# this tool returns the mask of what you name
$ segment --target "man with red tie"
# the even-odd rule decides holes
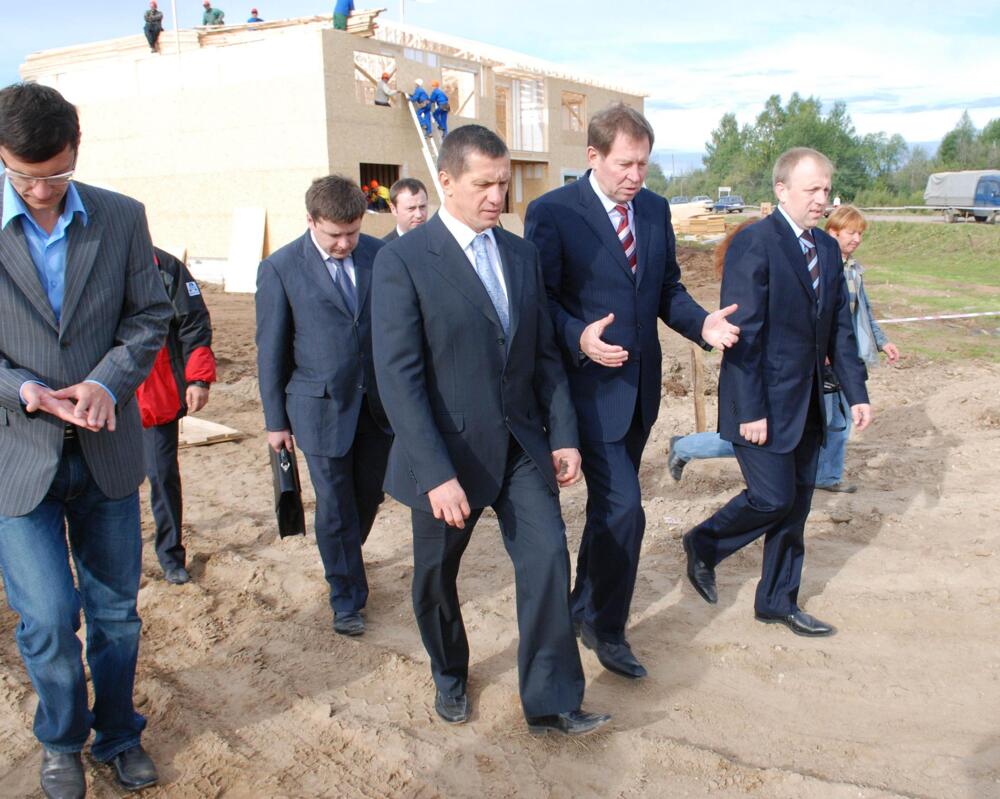
[[[547,193],[528,206],[525,236],[538,247],[552,314],[578,418],[583,470],[588,489],[587,517],[580,548],[571,605],[583,642],[608,670],[635,680],[647,672],[633,654],[625,634],[645,524],[638,474],[643,449],[659,410],[661,394],[661,355],[656,319],[702,346],[730,347],[740,331],[725,319],[736,306],[709,314],[694,301],[681,283],[668,202],[643,187],[655,134],[643,114],[620,102],[595,115],[588,126],[588,174],[579,181]]]

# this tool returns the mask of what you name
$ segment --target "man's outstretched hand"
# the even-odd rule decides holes
[[[731,347],[738,341],[740,329],[728,321],[727,317],[737,310],[738,305],[734,304],[708,314],[703,324],[702,333],[703,340],[714,348],[723,349]]]

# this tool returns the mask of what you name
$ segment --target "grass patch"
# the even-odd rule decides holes
[[[877,318],[991,311],[1000,311],[1000,226],[970,223],[960,224],[871,222],[856,256],[866,270],[865,285]],[[934,359],[974,359],[1000,362],[1000,316],[951,323],[929,322],[885,326],[884,331],[903,351]]]

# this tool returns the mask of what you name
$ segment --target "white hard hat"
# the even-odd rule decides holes
[[[418,77],[415,81],[415,84],[418,86],[423,86],[423,80],[419,78]]]

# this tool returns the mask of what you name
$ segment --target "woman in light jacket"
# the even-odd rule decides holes
[[[880,351],[886,354],[891,365],[899,360],[899,350],[888,339],[875,320],[863,283],[864,270],[852,255],[861,243],[867,223],[862,213],[852,205],[841,205],[833,211],[826,225],[826,232],[838,240],[844,265],[844,274],[847,282],[855,335],[858,342],[859,356],[868,368],[878,365]],[[845,418],[846,400],[841,391],[824,395],[827,403],[826,414],[828,423],[826,441],[820,452],[815,488],[835,492],[852,493],[857,490],[855,485],[843,482],[843,470],[846,445],[852,424],[849,416]]]

